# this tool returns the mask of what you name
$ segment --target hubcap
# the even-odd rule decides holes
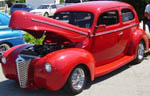
[[[0,45],[0,53],[2,54],[9,49],[9,46],[7,45]]]
[[[144,55],[144,47],[142,43],[140,43],[138,49],[138,57],[139,59],[143,59]]]
[[[81,68],[76,68],[73,72],[71,78],[72,86],[75,90],[79,90],[84,86],[85,78],[85,74],[83,69]]]

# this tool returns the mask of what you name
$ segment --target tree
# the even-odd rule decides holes
[[[10,8],[11,7],[13,3],[17,3],[15,2],[18,1],[18,3],[25,3],[25,0],[10,0],[6,0],[6,2]]]
[[[6,2],[10,8],[12,5],[14,1],[15,3],[15,0],[6,0]]]

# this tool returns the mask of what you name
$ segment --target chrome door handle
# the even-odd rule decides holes
[[[119,36],[123,35],[123,32],[121,32],[120,31]]]

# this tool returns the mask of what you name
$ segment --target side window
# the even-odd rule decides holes
[[[52,10],[53,9],[56,9],[56,5],[51,5]]]
[[[129,21],[134,19],[134,15],[132,11],[129,9],[123,9],[122,11],[121,9],[122,21],[124,22]]]
[[[118,24],[119,22],[119,16],[118,11],[108,11],[110,12],[106,12],[100,15],[100,17],[99,17],[97,25],[99,25],[104,24],[108,26],[111,25]]]

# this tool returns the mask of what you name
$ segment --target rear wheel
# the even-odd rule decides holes
[[[135,63],[139,63],[144,59],[144,55],[145,49],[144,44],[141,40],[140,43],[139,43],[137,52],[136,59],[134,61]]]
[[[82,92],[82,90],[86,87],[84,86],[88,83],[87,82],[88,77],[86,75],[87,73],[84,67],[80,66],[76,67],[71,73],[71,75],[70,75],[68,80],[64,87],[65,91],[69,93],[70,94],[77,94],[81,92]]]

